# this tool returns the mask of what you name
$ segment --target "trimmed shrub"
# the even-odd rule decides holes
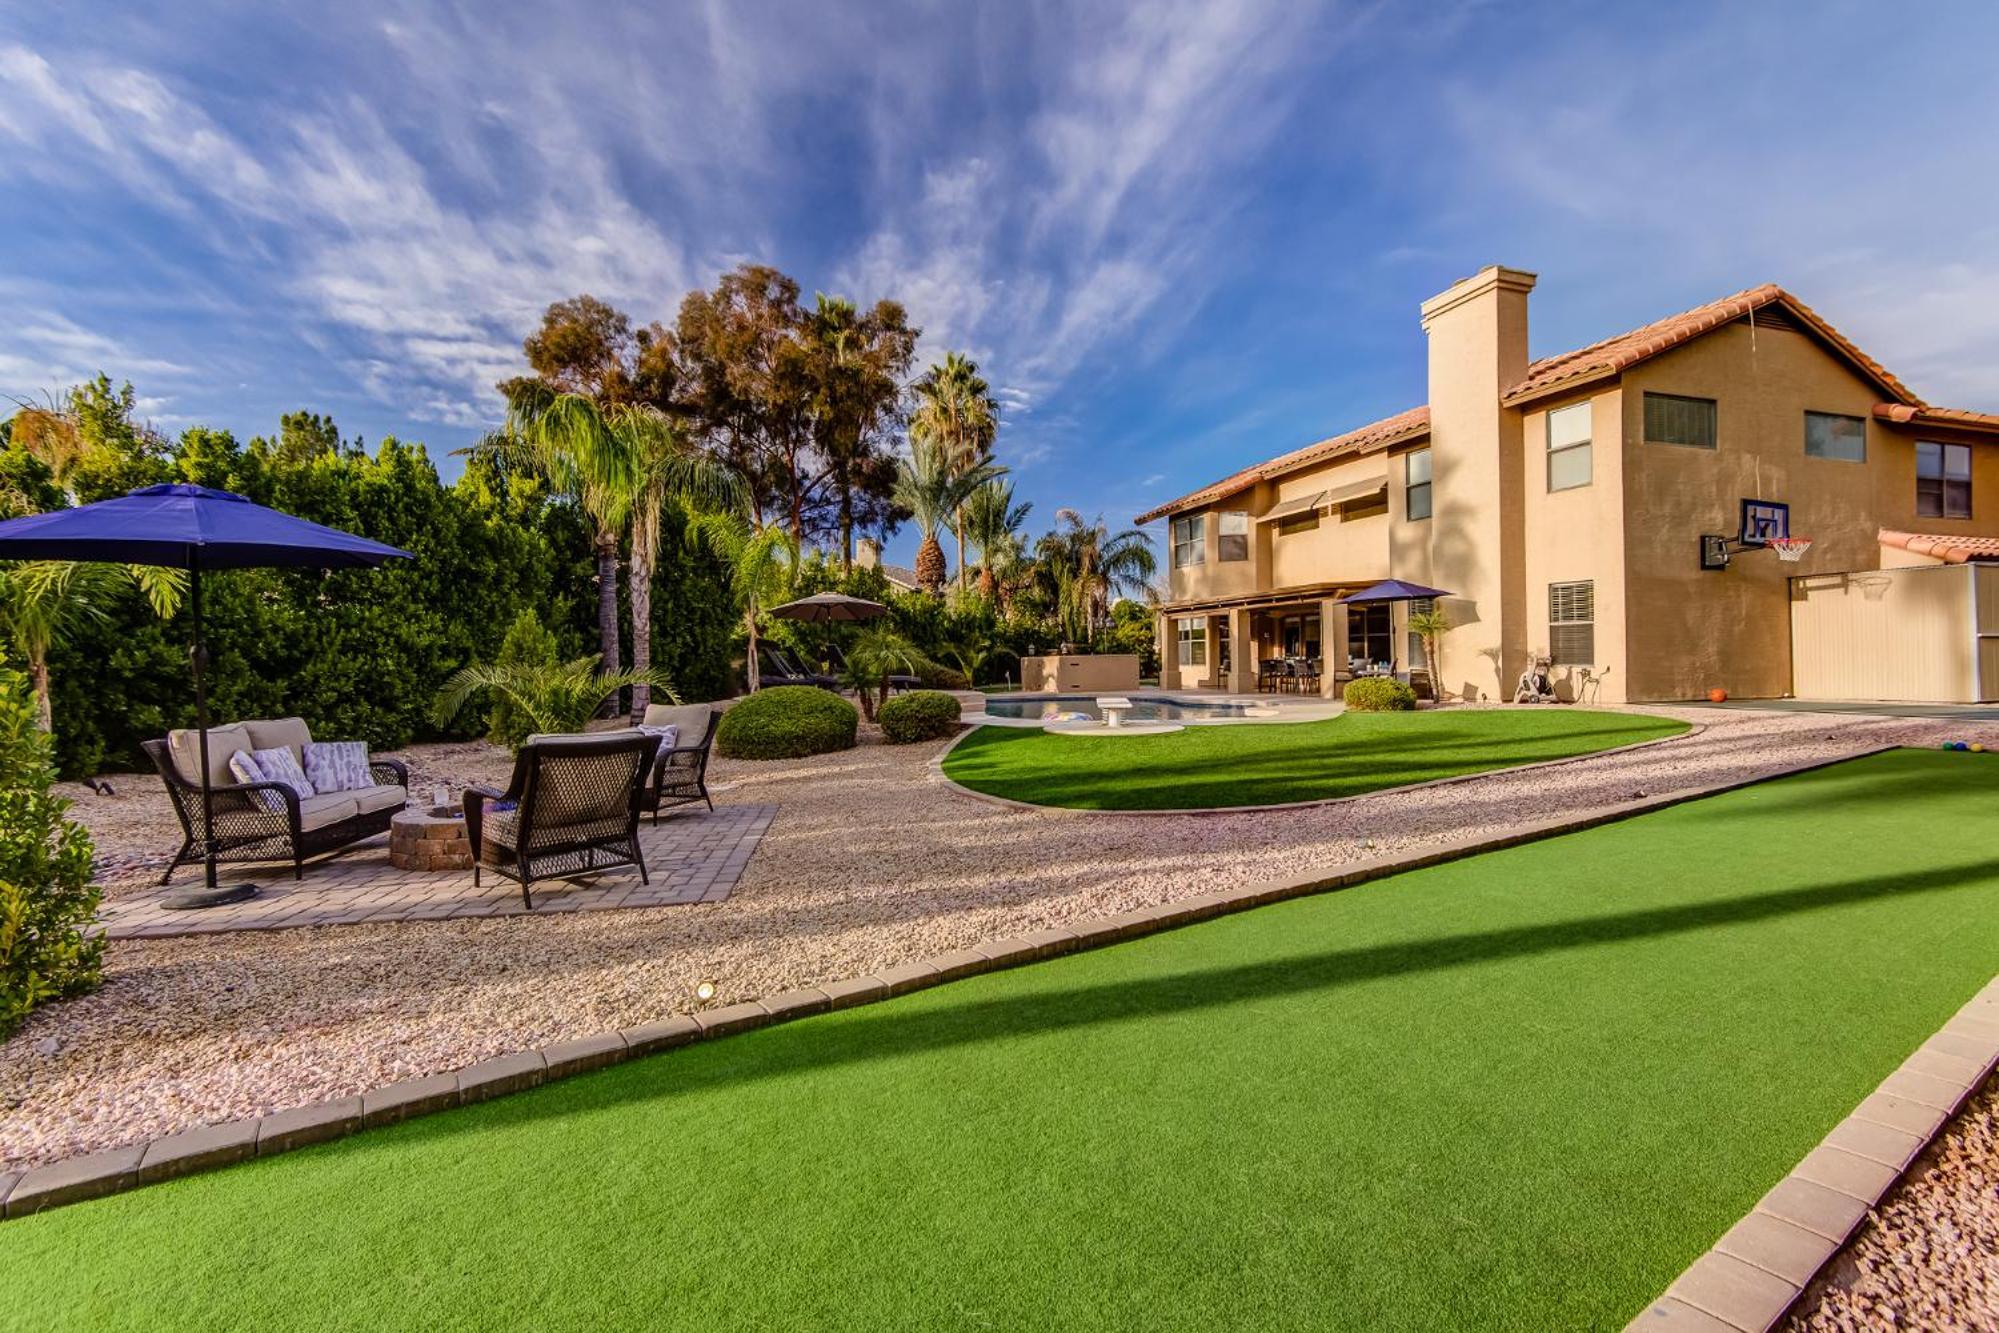
[[[853,705],[837,695],[814,686],[787,686],[764,688],[736,702],[723,713],[715,738],[716,751],[725,757],[761,760],[802,757],[854,747],[859,717]]]
[[[85,935],[96,913],[101,894],[91,883],[92,845],[86,829],[62,817],[70,804],[50,793],[54,773],[49,736],[38,728],[35,698],[24,675],[0,670],[0,1040],[12,1033],[36,1005],[81,994],[101,983],[102,938]]]
[[[1357,711],[1410,711],[1416,708],[1416,696],[1411,686],[1391,677],[1360,677],[1349,682],[1344,689],[1344,701],[1348,708]]]
[[[930,740],[951,734],[959,725],[960,705],[953,695],[939,691],[923,690],[903,694],[889,699],[879,711],[879,719],[885,740],[897,744]]]
[[[968,677],[962,671],[930,661],[919,661],[914,672],[925,687],[934,690],[968,690],[972,688]]]
[[[544,626],[537,612],[524,609],[518,613],[503,639],[495,664],[499,666],[544,667],[555,665],[559,660],[556,636]],[[511,749],[518,749],[527,736],[536,730],[533,719],[503,693],[494,692],[488,714],[488,740]]]

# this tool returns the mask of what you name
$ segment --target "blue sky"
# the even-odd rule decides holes
[[[925,354],[961,347],[979,358],[1008,405],[1000,452],[1043,524],[1064,504],[1117,521],[1239,466],[1422,401],[1421,299],[1491,261],[1538,271],[1531,334],[1536,354],[1560,351],[1764,280],[1794,289],[1933,402],[1999,411],[1999,86],[1989,77],[1999,6],[1898,6],[1799,4],[1324,5],[1158,0],[1132,5],[804,3],[91,7],[3,2],[0,26],[0,393],[34,395],[100,369],[135,383],[154,422],[266,432],[292,407],[332,412],[345,433],[424,440],[440,458],[497,416],[493,382],[518,368],[520,340],[548,301],[588,290],[645,319],[670,319],[682,293],[746,258],[778,264],[812,290],[903,300],[925,332]]]

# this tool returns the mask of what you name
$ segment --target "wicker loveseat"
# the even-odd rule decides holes
[[[183,831],[183,842],[160,882],[165,885],[182,865],[217,861],[291,861],[297,879],[307,858],[339,850],[356,841],[386,831],[394,814],[406,804],[408,777],[406,766],[391,759],[370,756],[371,786],[301,798],[285,783],[239,783],[228,765],[236,752],[288,747],[299,760],[312,739],[306,722],[297,717],[241,722],[209,729],[209,775],[213,842],[204,842],[200,778],[199,733],[192,729],[172,731],[166,739],[143,742],[167,788]]]
[[[706,768],[721,712],[709,704],[649,705],[642,718],[644,727],[676,727],[674,746],[659,750],[651,781],[642,794],[642,809],[650,813],[656,825],[661,810],[704,801],[711,811],[714,805],[705,785]]]
[[[630,730],[592,734],[531,737],[518,750],[514,769],[505,792],[483,787],[469,787],[462,798],[467,834],[473,852],[475,886],[486,868],[520,883],[524,905],[532,911],[532,886],[536,881],[574,877],[626,865],[636,866],[642,882],[649,882],[637,836],[641,805],[659,745],[659,737]]]

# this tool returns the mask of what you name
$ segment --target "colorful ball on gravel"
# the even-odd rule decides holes
[[[1985,753],[1986,747],[1983,743],[1977,742],[1972,742],[1969,747],[1970,751],[1976,753]]]
[[[1947,740],[1940,743],[1940,749],[1947,751],[1955,750],[1956,743]]]
[[[1951,748],[1955,751],[1963,752],[1969,749],[1968,743],[1960,740],[1952,743]]]

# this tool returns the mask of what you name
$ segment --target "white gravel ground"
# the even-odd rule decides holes
[[[247,933],[113,943],[100,992],[41,1011],[0,1050],[0,1170],[31,1165],[209,1123],[250,1116],[696,1008],[695,984],[713,979],[717,1005],[860,974],[978,942],[1540,819],[1898,741],[1928,745],[1951,734],[1999,745],[1999,725],[1692,709],[1675,714],[1708,724],[1703,735],[1557,768],[1307,810],[1144,818],[1028,812],[996,807],[950,790],[931,768],[944,743],[895,748],[872,744],[841,754],[779,764],[715,763],[721,801],[776,802],[781,812],[733,896],[721,904],[630,911]],[[144,780],[127,778],[133,790],[81,806],[86,821],[135,809]],[[491,756],[418,752],[419,772],[460,771]],[[129,833],[103,827],[106,845],[133,849]]]

